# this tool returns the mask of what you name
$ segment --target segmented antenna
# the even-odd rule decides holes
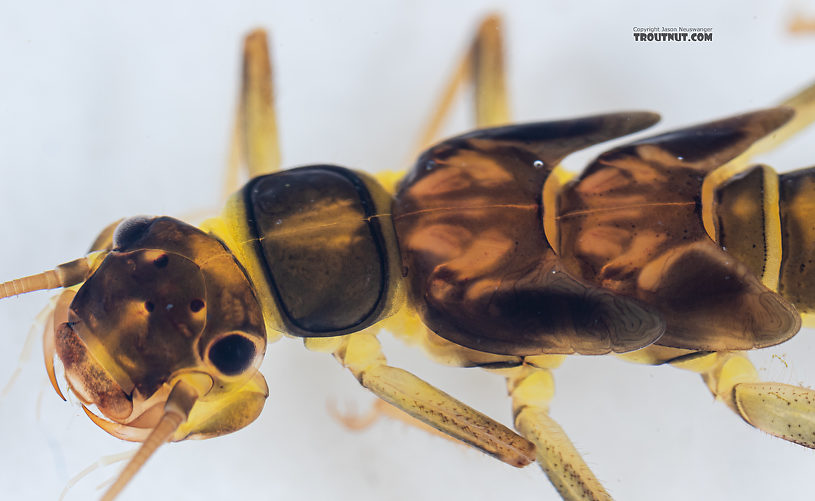
[[[187,420],[191,409],[200,394],[199,389],[192,383],[182,379],[177,382],[170,393],[164,408],[164,413],[159,422],[103,496],[100,501],[113,501],[159,447],[169,440],[181,424]]]
[[[90,269],[91,263],[101,253],[94,253],[84,257],[59,265],[55,269],[29,276],[5,282],[0,284],[0,299],[35,291],[73,286],[85,280]]]

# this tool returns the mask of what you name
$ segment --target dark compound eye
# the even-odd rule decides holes
[[[126,250],[134,245],[148,230],[155,218],[139,217],[134,217],[124,221],[116,228],[113,238],[113,246],[115,250]]]
[[[211,363],[222,373],[226,375],[236,375],[246,370],[251,364],[255,356],[255,344],[244,336],[236,334],[230,334],[218,340],[210,346],[208,357]]]

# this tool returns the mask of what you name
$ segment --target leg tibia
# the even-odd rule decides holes
[[[476,122],[478,127],[486,127],[509,123],[510,114],[506,89],[503,44],[502,22],[498,14],[486,17],[480,26],[469,56],[472,66],[472,79],[475,85],[475,96]]]
[[[535,443],[537,450],[537,460],[541,468],[547,475],[564,500],[607,500],[611,498],[587,466],[562,429],[544,410],[531,407],[524,407],[516,418],[516,428],[525,436]]]
[[[419,420],[452,437],[475,447],[513,466],[525,466],[534,460],[534,445],[508,428],[471,408],[406,371],[386,365],[378,340],[373,334],[361,332],[347,336],[345,340],[334,352],[335,357],[352,372],[361,384],[380,398]]]
[[[247,35],[244,42],[243,69],[239,100],[235,116],[223,194],[225,199],[241,186],[241,169],[245,168],[250,178],[273,172],[279,169],[281,159],[277,129],[272,76],[272,65],[269,53],[266,33],[262,30],[255,30]]]
[[[513,401],[513,408],[515,415],[515,426],[521,433],[535,444],[537,461],[564,500],[607,500],[611,498],[591,471],[562,429],[548,414],[548,405],[554,394],[553,380],[549,370],[527,366],[520,369],[514,376],[508,377],[508,383]]]
[[[499,423],[465,405],[404,370],[383,365],[368,369],[361,374],[361,384],[387,402],[407,412],[416,418],[464,442],[479,448],[485,452],[515,466],[526,466],[532,459],[533,446]]]
[[[448,81],[429,121],[420,139],[418,151],[425,149],[437,138],[444,122],[451,110],[455,99],[466,83],[471,83],[474,89],[473,102],[477,127],[485,127],[509,123],[510,115],[505,78],[503,47],[503,34],[502,21],[498,15],[490,15],[483,20],[470,46],[464,56],[456,66]]]

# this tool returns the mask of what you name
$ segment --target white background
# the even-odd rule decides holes
[[[421,124],[481,16],[492,9],[505,13],[514,117],[529,121],[627,109],[646,109],[663,113],[659,131],[772,104],[815,78],[815,34],[793,38],[785,29],[796,8],[815,16],[815,6],[788,2],[588,2],[532,2],[360,2],[352,9],[347,2],[140,2],[138,9],[113,8],[105,2],[4,2],[0,8],[0,220],[4,244],[0,249],[0,280],[37,272],[81,255],[101,227],[120,217],[141,214],[181,215],[217,205],[236,91],[241,36],[259,25],[271,30],[285,164],[331,162],[366,170],[404,168]],[[537,467],[516,470],[490,458],[393,421],[382,421],[361,434],[347,431],[326,414],[328,400],[365,409],[373,399],[327,356],[307,352],[296,339],[270,345],[263,369],[272,393],[258,422],[227,438],[165,446],[130,486],[123,499],[431,499],[557,499],[557,494]],[[572,357],[556,374],[558,393],[551,411],[616,499],[810,499],[815,452],[756,432],[711,397],[697,376],[672,369],[634,366],[612,358]],[[56,499],[69,478],[102,456],[133,448],[106,435],[86,419],[77,404],[63,404],[47,385],[37,343],[16,384],[0,402],[0,496],[6,499]],[[501,378],[478,371],[439,367],[384,335],[389,358],[504,422],[510,422],[509,404]],[[0,385],[10,378],[34,316],[47,303],[48,292],[0,301]],[[815,383],[813,331],[804,330],[791,343],[754,355],[764,378],[795,384]],[[633,26],[714,27],[713,43],[634,43]],[[815,165],[812,133],[768,159],[780,169]],[[88,499],[116,467],[82,481],[65,499]],[[595,149],[568,163],[576,169],[600,151]],[[463,111],[449,133],[468,128]]]

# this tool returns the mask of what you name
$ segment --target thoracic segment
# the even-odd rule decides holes
[[[703,206],[703,190],[717,178],[709,174],[737,160],[756,142],[789,121],[792,111],[776,107],[647,138],[603,154],[576,179],[557,191],[542,188],[561,158],[572,151],[650,125],[645,115],[614,115],[569,121],[481,130],[440,143],[426,152],[402,183],[394,203],[394,219],[411,302],[432,332],[463,346],[491,353],[526,356],[543,353],[573,353],[594,354],[630,351],[652,343],[691,350],[742,350],[772,345],[788,339],[801,327],[796,305],[805,312],[815,306],[815,289],[805,273],[815,273],[809,260],[815,253],[815,225],[807,222],[815,178],[808,170],[779,177],[764,166],[741,172],[715,186],[712,204]]]
[[[664,325],[657,311],[636,299],[615,293],[574,276],[565,269],[550,246],[543,229],[542,196],[544,181],[563,156],[583,147],[644,128],[656,120],[655,114],[633,113],[482,130],[443,142],[424,153],[402,184],[395,199],[393,215],[411,301],[431,330],[443,337],[468,348],[506,355],[532,355],[544,353],[575,353],[594,354],[628,351],[650,344],[662,334]]]
[[[240,245],[250,246],[257,265],[252,270],[254,281],[268,284],[269,294],[260,294],[267,312],[276,311],[283,325],[278,327],[290,334],[302,337],[329,337],[359,331],[375,323],[388,314],[398,290],[398,254],[388,213],[391,198],[378,184],[364,175],[345,168],[327,165],[314,165],[261,176],[254,179],[237,195],[242,199],[239,208],[245,211],[245,234]]]

